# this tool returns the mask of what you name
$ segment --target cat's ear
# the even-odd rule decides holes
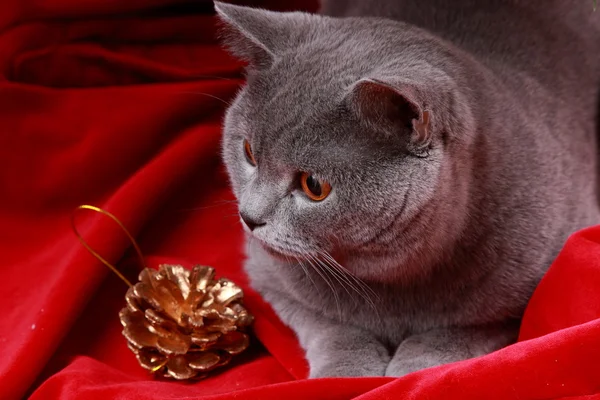
[[[258,68],[268,68],[277,57],[280,52],[284,51],[293,45],[291,36],[298,36],[298,30],[301,30],[308,16],[303,13],[290,13],[274,12],[261,9],[234,5],[220,2],[214,2],[215,9],[223,25],[222,33],[224,43],[232,54]]]
[[[360,119],[376,130],[390,134],[411,132],[410,142],[414,148],[420,148],[428,145],[431,139],[431,111],[425,109],[419,98],[418,88],[408,83],[396,82],[389,82],[377,79],[368,78],[359,80],[350,89],[347,98],[350,107]]]

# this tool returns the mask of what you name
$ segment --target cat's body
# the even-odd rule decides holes
[[[296,332],[310,362],[311,376],[354,375],[400,375],[429,366],[484,354],[510,343],[515,338],[517,325],[531,292],[571,232],[600,222],[597,196],[597,147],[595,122],[600,81],[600,18],[585,1],[555,1],[533,6],[524,1],[455,2],[330,0],[323,4],[323,13],[337,17],[362,17],[349,19],[263,12],[218,5],[220,14],[234,32],[229,42],[234,52],[252,62],[248,85],[227,113],[224,155],[241,212],[260,223],[249,235],[246,268],[253,285]],[[307,201],[293,184],[295,170],[314,172],[332,183],[332,194],[321,203]],[[325,252],[331,253],[346,270],[368,283],[368,290],[346,273],[315,270],[317,264],[335,264]],[[244,165],[242,137],[252,142],[257,166]],[[415,128],[426,110],[432,114],[425,131]],[[398,22],[369,16],[395,18]]]

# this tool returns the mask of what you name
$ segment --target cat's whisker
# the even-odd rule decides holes
[[[299,264],[305,274],[309,279],[310,277],[307,270],[305,266],[300,263],[300,260],[298,260],[297,264]],[[295,264],[287,254],[282,254],[283,256],[289,264]],[[312,282],[312,279],[311,280]]]
[[[345,275],[341,274],[337,269],[326,261],[323,261],[324,264],[331,273],[342,286],[351,298],[353,296],[347,288],[349,286],[352,290],[354,292],[364,299],[369,303],[371,303],[370,299],[358,288],[350,281],[348,279]]]
[[[340,301],[339,296],[332,283],[325,275],[324,271],[320,270],[319,265],[313,263],[314,256],[308,253],[305,253],[306,260],[325,282],[330,289],[334,297],[335,302],[338,313],[339,321],[342,322],[342,315]]]
[[[236,215],[222,215],[221,218],[221,222],[229,225],[226,226],[228,226],[237,229],[241,228],[240,227],[239,214],[234,214]]]
[[[364,289],[366,285],[364,282],[360,281],[356,283],[349,279],[348,275],[355,279],[357,279],[348,272],[327,253],[323,251],[319,251],[318,254],[325,258],[324,260],[318,260],[319,264],[323,266],[336,280],[352,299],[352,295],[348,289],[349,287],[357,294],[366,301],[369,306],[378,314],[378,311],[375,304],[371,298],[368,291]]]
[[[216,79],[220,80],[233,81],[237,79],[234,79],[230,78],[214,75],[192,75],[192,78],[197,79]]]
[[[330,267],[330,271],[338,276],[353,290],[362,298],[364,299],[373,310],[377,311],[376,305],[371,297],[372,294],[379,299],[378,297],[368,285],[353,275],[345,269],[328,253],[324,251],[320,251],[319,254],[327,260]]]
[[[377,301],[381,300],[378,294],[367,284],[359,278],[357,277],[345,268],[326,251],[322,251],[322,255],[325,257],[337,266],[341,272],[343,272],[346,276],[354,281],[358,285],[371,295],[375,297]]]
[[[312,278],[307,268],[301,260],[298,260],[298,263],[301,267],[304,273],[311,282],[316,291],[317,289],[318,291],[318,287]],[[286,256],[286,260],[287,258],[289,263],[290,261],[289,257]]]
[[[356,291],[356,285],[354,285],[352,281],[345,275],[347,275],[343,268],[333,259],[324,252],[319,250],[319,255],[324,258],[323,262],[325,262],[331,270],[334,273],[342,277],[346,283]]]
[[[332,277],[336,280],[348,295],[348,296],[352,297],[352,293],[348,290],[347,286],[352,286],[348,284],[348,282],[343,280],[343,276],[340,276],[335,269],[326,262],[316,257],[315,258],[315,262],[316,262],[322,266],[326,272],[330,273]],[[356,291],[355,287],[353,289]]]
[[[361,298],[365,300],[369,306],[374,307],[374,305],[369,297],[353,284],[343,275],[332,266],[329,264],[324,264],[328,266],[328,269],[336,279],[339,282],[349,295],[351,297],[353,296],[346,287],[350,287],[354,293],[355,293]]]
[[[358,278],[345,268],[326,251],[320,249],[319,254],[324,257],[341,273],[346,277],[354,282],[359,286],[371,294],[377,297],[377,295],[368,285]]]
[[[235,218],[239,219],[240,217],[238,213],[234,214],[224,214],[223,217],[231,218]]]
[[[231,103],[223,99],[216,96],[212,95],[208,93],[198,92],[179,92],[180,94],[184,94],[201,95],[209,97],[220,101],[227,106],[231,106]]]

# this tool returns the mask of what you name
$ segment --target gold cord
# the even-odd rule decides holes
[[[75,222],[75,217],[76,211],[84,209],[95,211],[110,218],[119,225],[119,226],[128,237],[135,249],[143,267],[146,268],[145,262],[140,247],[134,238],[119,219],[111,213],[100,208],[90,205],[81,205],[71,214],[71,220],[72,228],[75,234],[84,247],[95,257],[111,270],[113,272],[125,283],[130,287],[132,287],[132,283],[114,266],[105,259],[89,246],[77,229]]]

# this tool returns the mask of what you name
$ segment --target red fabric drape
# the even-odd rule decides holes
[[[249,286],[241,268],[241,232],[219,156],[220,128],[224,108],[241,84],[241,64],[228,56],[215,41],[215,22],[211,2],[166,0],[4,0],[0,10],[0,283],[0,399],[32,398],[37,399],[175,399],[192,398],[215,399],[413,399],[511,399],[596,398],[600,385],[600,226],[574,234],[531,300],[521,331],[521,342],[488,356],[416,373],[401,379],[377,378],[305,380],[307,366],[293,334]],[[150,267],[160,263],[207,264],[245,287],[247,307],[256,315],[255,339],[251,349],[225,370],[195,384],[155,380],[140,368],[122,338],[118,317],[126,287],[78,243],[68,222],[75,206],[85,203],[97,205],[115,213],[139,240]],[[83,211],[77,215],[78,226],[91,245],[135,280],[140,267],[125,236],[106,217]],[[286,2],[285,8],[315,10],[315,2]],[[282,9],[281,3],[256,0],[251,4]]]

